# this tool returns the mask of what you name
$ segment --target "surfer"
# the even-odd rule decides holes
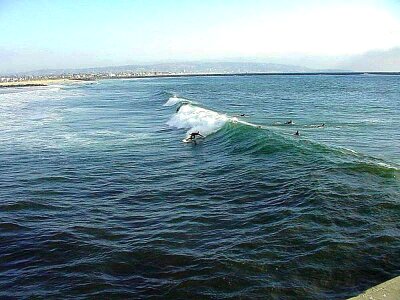
[[[300,136],[300,134],[298,130],[297,130],[295,134],[293,135],[297,136]]]
[[[290,120],[284,123],[287,125],[291,125],[294,123],[292,122],[294,121]]]
[[[192,132],[190,135],[188,139],[191,140],[195,140],[197,136],[205,138],[204,137],[204,136],[199,133],[199,131],[195,132]]]
[[[189,104],[188,102],[181,102],[183,103],[179,103],[181,104],[177,107],[176,112],[180,112],[178,111],[180,110],[182,106]]]
[[[318,128],[322,128],[326,126],[325,125],[323,122],[323,124],[318,126]]]
[[[180,108],[185,104],[182,104],[178,106],[176,110],[176,112],[179,112]]]

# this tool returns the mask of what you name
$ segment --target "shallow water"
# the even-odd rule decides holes
[[[0,298],[52,297],[99,298],[203,298],[342,299],[356,294],[367,287],[400,274],[400,186],[399,175],[400,153],[400,76],[233,76],[100,81],[96,84],[0,90]],[[195,143],[181,143],[191,131],[199,131],[207,137]],[[290,118],[294,125],[284,125]],[[300,137],[292,135],[299,129]]]

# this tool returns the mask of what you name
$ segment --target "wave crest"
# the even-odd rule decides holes
[[[224,114],[221,114],[214,111],[199,107],[188,104],[189,105],[183,105],[176,114],[175,113],[167,123],[169,126],[181,129],[188,129],[187,133],[198,131],[203,135],[206,136],[215,132],[222,128],[229,119],[229,117]]]
[[[173,106],[179,103],[191,103],[191,101],[184,98],[182,98],[174,96],[175,97],[170,97],[166,103],[164,103],[164,106]]]

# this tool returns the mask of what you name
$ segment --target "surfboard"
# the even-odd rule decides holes
[[[182,142],[187,143],[195,143],[203,139],[202,137],[196,137],[192,139],[189,138],[191,137],[188,137],[184,139],[183,138]]]
[[[186,138],[181,141],[185,143],[190,143],[195,141],[195,139],[192,139]]]

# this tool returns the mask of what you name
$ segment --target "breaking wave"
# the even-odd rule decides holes
[[[169,126],[181,129],[187,129],[187,133],[199,131],[202,135],[206,136],[216,132],[222,128],[227,122],[234,123],[238,123],[253,127],[262,127],[255,124],[241,120],[235,116],[231,117],[231,116],[198,106],[196,102],[174,95],[167,100],[168,101],[162,105],[169,107],[174,106],[178,106],[176,112],[167,123]]]
[[[173,106],[179,103],[192,103],[191,101],[187,99],[174,96],[172,97],[170,97],[166,103],[165,102],[164,106]]]
[[[233,149],[242,153],[265,154],[270,154],[279,151],[293,151],[307,155],[313,155],[320,154],[321,158],[326,153],[334,153],[339,157],[346,157],[349,163],[335,163],[336,167],[348,171],[359,171],[363,173],[369,173],[383,177],[394,178],[398,178],[399,167],[387,164],[379,159],[359,153],[353,150],[340,147],[334,147],[306,139],[299,139],[272,130],[268,127],[258,125],[244,121],[236,117],[232,117],[225,114],[201,107],[184,98],[170,97],[164,106],[171,106],[181,104],[167,123],[169,126],[180,129],[187,129],[186,135],[197,131],[206,136],[218,132],[222,132],[215,137],[219,140],[222,136],[221,144],[225,144],[226,140],[236,140],[234,148],[229,141],[229,148]],[[246,141],[243,143],[238,143],[237,141]]]
[[[187,133],[198,131],[203,135],[206,136],[215,132],[222,128],[225,124],[230,119],[227,115],[218,113],[214,111],[199,107],[188,104],[182,106],[177,113],[175,113],[167,123],[169,126],[174,127],[180,129],[188,129]]]

